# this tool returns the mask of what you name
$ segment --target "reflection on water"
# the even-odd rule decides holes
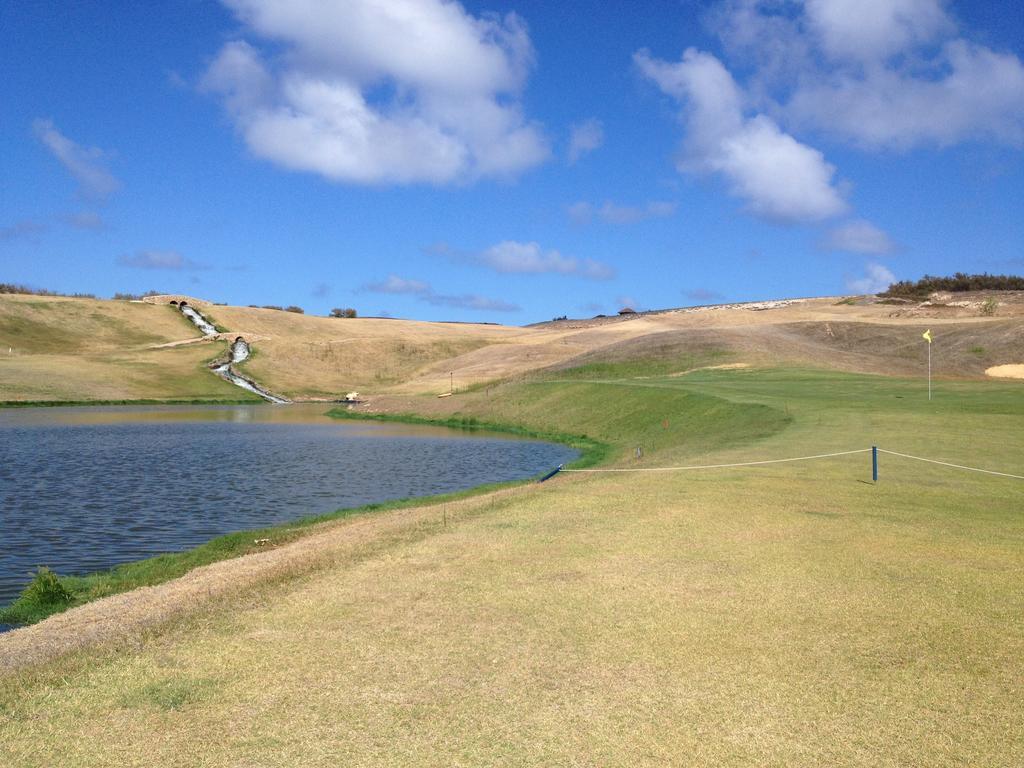
[[[576,457],[566,446],[414,425],[337,421],[323,415],[331,405],[298,405],[281,408],[266,406],[177,406],[19,409],[0,411],[0,604],[13,600],[38,565],[47,565],[62,574],[81,574],[160,553],[187,549],[220,534],[389,499],[449,492],[490,482],[526,478]]]

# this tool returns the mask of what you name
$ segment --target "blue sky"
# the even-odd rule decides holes
[[[653,1],[636,4],[592,2],[393,0],[181,0],[175,3],[60,3],[37,0],[0,6],[0,280],[69,292],[173,291],[236,304],[296,304],[315,314],[350,305],[366,315],[520,323],[618,310],[877,290],[890,280],[957,271],[1024,272],[1024,3],[925,0],[731,0],[715,3]]]

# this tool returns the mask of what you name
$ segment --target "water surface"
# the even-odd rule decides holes
[[[0,409],[0,605],[14,600],[36,567],[45,564],[61,574],[83,574],[160,553],[188,549],[221,534],[390,499],[456,491],[486,483],[527,478],[576,457],[574,450],[550,443],[415,425],[337,421],[323,415],[330,406],[185,406]]]

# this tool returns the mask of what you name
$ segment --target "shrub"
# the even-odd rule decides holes
[[[891,284],[887,290],[878,295],[892,297],[922,298],[936,291],[959,292],[991,290],[1024,290],[1024,277],[1009,275],[990,275],[986,273],[970,275],[959,272],[950,277],[942,277],[926,275],[917,281],[901,281]]]
[[[330,312],[330,316],[336,318],[353,318],[357,317],[357,311],[352,308],[333,308]]]
[[[981,314],[986,316],[990,316],[994,315],[998,306],[998,302],[994,298],[989,298],[983,302],[980,308]]]
[[[54,296],[95,299],[96,295],[89,293],[73,293],[69,294],[45,289],[35,289],[24,285],[7,283],[0,283],[0,294],[18,294],[23,295]]]
[[[61,582],[58,576],[47,567],[40,567],[32,580],[25,588],[17,600],[7,608],[0,612],[0,621],[16,623],[32,623],[51,614],[62,611],[69,607],[74,599],[72,594]]]
[[[125,292],[117,292],[112,296],[113,300],[136,301],[149,296],[164,295],[165,292],[153,290],[149,290],[140,294]]]
[[[304,314],[304,310],[300,307],[293,305],[291,305],[287,307],[286,306],[284,311],[300,314]]]

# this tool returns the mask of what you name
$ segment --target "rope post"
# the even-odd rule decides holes
[[[555,469],[548,473],[537,482],[542,483],[548,480],[561,471],[564,465],[560,463]]]
[[[878,482],[878,450],[877,446],[872,446],[872,478],[873,482]]]

